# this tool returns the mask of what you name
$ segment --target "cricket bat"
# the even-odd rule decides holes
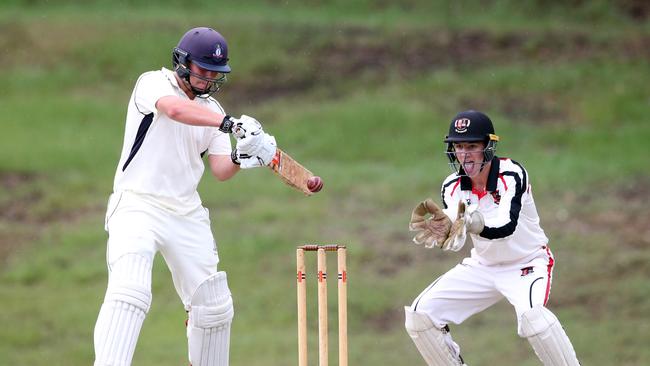
[[[308,196],[315,194],[308,187],[308,181],[315,176],[313,173],[298,162],[288,154],[279,148],[277,148],[275,155],[269,166],[270,169],[282,179],[284,183]]]
[[[322,189],[323,185],[321,177],[315,177],[312,172],[299,163],[289,155],[279,148],[276,148],[275,154],[270,164],[268,165],[271,170],[281,178],[284,183],[308,196],[310,196]],[[239,124],[233,127],[232,135],[239,139],[243,139],[245,131]],[[261,132],[261,128],[257,133]]]

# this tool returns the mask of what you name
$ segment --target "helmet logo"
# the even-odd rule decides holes
[[[463,133],[467,132],[471,122],[470,119],[466,118],[463,118],[455,120],[454,125],[455,131],[458,133]]]
[[[215,50],[212,56],[219,59],[223,57],[222,52],[221,45],[218,43],[217,42]]]

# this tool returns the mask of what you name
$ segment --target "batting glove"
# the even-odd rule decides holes
[[[249,138],[254,137],[263,133],[261,123],[254,118],[246,115],[242,115],[239,119],[236,119],[234,124],[232,127],[232,133],[236,138],[241,140],[245,140]]]
[[[236,165],[240,165],[241,163],[239,157],[238,151],[235,149],[231,151],[231,159],[232,163]]]
[[[233,128],[233,127],[237,121],[236,119],[228,115],[226,115],[223,119],[218,129],[222,132],[227,133],[231,133]]]
[[[238,145],[237,150],[241,168],[246,169],[269,165],[273,159],[277,149],[276,139],[271,135],[264,133],[260,136],[264,137],[261,140],[250,153],[244,153],[242,149]]]

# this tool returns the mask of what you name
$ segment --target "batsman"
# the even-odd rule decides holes
[[[409,229],[416,232],[413,241],[428,248],[438,247],[446,251],[459,251],[470,237],[473,244],[470,256],[431,283],[405,310],[405,327],[420,353],[429,366],[465,365],[458,344],[451,338],[449,323],[460,324],[471,316],[488,308],[504,298],[515,308],[518,324],[518,335],[527,339],[543,364],[549,366],[579,366],[574,349],[558,319],[546,306],[550,294],[554,261],[547,238],[541,226],[532,193],[530,178],[522,165],[514,160],[495,156],[498,140],[489,116],[477,111],[469,110],[458,113],[452,120],[445,141],[447,146],[446,153],[454,172],[443,181],[441,191],[442,209],[429,198],[422,202],[412,212]]]
[[[187,330],[189,361],[194,366],[226,366],[229,362],[230,329],[234,313],[233,303],[225,272],[216,270],[219,260],[216,243],[211,231],[209,214],[196,191],[206,164],[218,181],[228,180],[242,168],[251,168],[268,165],[276,152],[275,138],[264,132],[260,123],[251,117],[234,118],[226,115],[218,101],[211,96],[222,86],[231,70],[228,64],[228,46],[224,37],[212,28],[200,27],[187,31],[172,52],[172,70],[164,68],[142,74],[135,84],[128,106],[123,146],[114,181],[113,191],[108,204],[105,226],[109,236],[107,246],[108,285],[94,330],[95,366],[123,366],[131,364],[140,331],[152,301],[151,280],[155,254],[161,253],[170,271],[176,291],[188,315]],[[230,133],[237,136],[236,148],[231,147]]]

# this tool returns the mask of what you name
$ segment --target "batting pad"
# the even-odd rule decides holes
[[[564,330],[555,315],[549,310],[541,305],[537,305],[530,310],[522,314],[520,321],[520,335],[528,339],[538,357],[545,366],[578,366],[580,365],[572,345]]]
[[[432,321],[426,314],[414,311],[409,306],[405,306],[405,327],[409,335],[412,339],[428,366],[459,366],[464,365],[460,357],[460,351],[459,347],[452,339],[450,334],[435,327]]]
[[[228,366],[229,360],[229,351],[230,329],[234,313],[233,305],[230,291],[227,285],[226,272],[218,272],[201,283],[191,298],[187,331],[190,363],[194,366]]]
[[[109,282],[105,298],[98,316],[94,332],[95,360],[94,366],[127,366],[131,363],[139,333],[151,303],[151,296],[150,283],[152,263],[150,259],[136,254],[127,254],[113,263],[109,278]]]

